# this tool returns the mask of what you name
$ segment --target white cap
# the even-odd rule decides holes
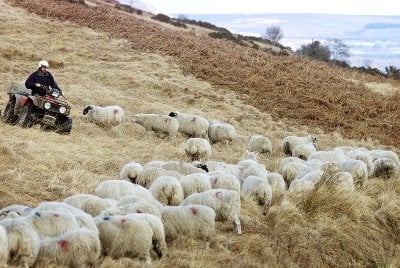
[[[38,68],[42,67],[43,66],[47,68],[49,68],[49,65],[47,61],[43,60],[41,60],[38,64]]]

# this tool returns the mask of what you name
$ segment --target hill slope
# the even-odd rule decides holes
[[[361,139],[366,138],[379,139],[383,144],[395,146],[399,145],[397,134],[400,130],[399,99],[399,94],[384,96],[367,89],[364,84],[365,80],[370,78],[336,68],[331,68],[324,64],[293,57],[281,58],[250,48],[246,48],[224,41],[170,29],[141,20],[128,14],[122,14],[109,8],[91,8],[60,1],[11,1],[9,2],[26,7],[29,11],[63,20],[68,20],[106,32],[113,36],[127,38],[136,49],[153,52],[157,52],[174,57],[179,60],[185,71],[216,85],[234,90],[249,103],[270,114],[275,118],[285,118],[296,124],[304,124],[316,126],[328,131],[337,131],[348,137]]]
[[[277,171],[279,162],[283,155],[280,144],[283,137],[291,133],[302,135],[315,132],[321,140],[321,149],[342,145],[360,146],[375,148],[384,146],[375,140],[357,141],[342,138],[339,133],[324,133],[322,129],[299,125],[293,126],[273,119],[258,103],[237,90],[233,79],[227,87],[228,80],[212,83],[198,79],[199,73],[189,74],[185,59],[189,62],[189,54],[175,52],[168,56],[169,44],[151,42],[152,46],[160,46],[160,54],[136,49],[138,44],[116,32],[114,37],[106,32],[77,25],[68,21],[61,22],[51,18],[58,8],[73,18],[76,11],[85,19],[85,12],[92,12],[93,21],[101,25],[101,18],[113,12],[102,9],[81,11],[82,7],[48,0],[49,6],[34,5],[36,11],[48,15],[42,18],[22,9],[13,7],[0,0],[0,33],[2,37],[0,44],[0,79],[3,89],[9,81],[23,82],[41,58],[49,59],[52,71],[72,106],[74,125],[71,135],[65,136],[41,131],[37,126],[28,130],[4,124],[0,124],[0,167],[1,191],[0,208],[15,202],[33,206],[44,200],[59,200],[76,193],[90,193],[101,180],[118,177],[121,166],[128,161],[136,161],[143,164],[151,160],[187,160],[180,147],[185,137],[162,139],[130,122],[130,116],[140,112],[167,113],[176,109],[230,122],[237,128],[239,136],[232,146],[214,145],[212,159],[235,163],[244,157],[247,138],[256,132],[271,137],[274,147],[272,158],[260,160],[272,171]],[[275,204],[267,216],[261,215],[261,210],[253,201],[242,198],[242,212],[243,236],[234,235],[230,224],[218,223],[216,236],[210,250],[204,250],[201,240],[180,239],[168,244],[169,249],[167,257],[153,263],[157,267],[189,267],[252,266],[294,267],[398,264],[399,256],[397,251],[400,204],[400,183],[396,180],[371,179],[364,190],[353,193],[338,192],[322,185],[316,191],[304,196],[288,196],[289,203],[283,205]],[[86,104],[110,105],[117,104],[126,110],[128,118],[122,125],[109,129],[97,127],[80,113]],[[107,258],[102,262],[102,267],[125,267],[139,264],[128,259],[114,260]],[[142,25],[138,19],[136,28],[154,29],[155,33],[145,32],[150,36],[165,35],[159,26]],[[281,59],[260,54],[259,61],[266,57],[282,68],[289,63],[287,58]],[[237,50],[236,46],[217,41],[217,45]],[[212,41],[203,38],[206,54]],[[7,100],[3,90],[0,107],[4,107]],[[204,79],[208,75],[211,69],[204,69]],[[143,42],[149,40],[143,32]],[[340,71],[332,69],[332,76]],[[17,1],[28,6],[28,1]],[[310,93],[309,98],[320,97]],[[306,85],[312,82],[299,80]],[[187,42],[187,46],[198,46]],[[342,80],[333,76],[334,81]],[[251,69],[243,69],[244,74]]]

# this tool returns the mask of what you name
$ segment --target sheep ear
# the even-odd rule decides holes
[[[93,108],[90,106],[86,106],[83,111],[83,115],[86,115],[89,111],[90,110]]]

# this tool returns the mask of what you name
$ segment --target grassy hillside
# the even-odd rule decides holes
[[[386,113],[393,112],[392,97],[386,97],[367,90],[363,85],[364,77],[343,72],[320,64],[292,58],[281,58],[235,46],[225,42],[172,31],[128,16],[118,17],[114,11],[103,9],[91,9],[59,1],[0,1],[0,85],[3,90],[8,82],[23,82],[42,58],[49,59],[51,70],[72,106],[74,125],[71,135],[65,136],[41,131],[37,126],[28,130],[0,123],[0,170],[1,190],[0,207],[15,203],[33,206],[44,200],[59,200],[76,193],[90,193],[101,180],[118,177],[121,166],[130,160],[145,163],[151,160],[188,160],[179,146],[186,140],[183,136],[163,139],[130,122],[130,116],[140,112],[166,113],[176,110],[198,114],[208,118],[224,120],[233,124],[238,132],[238,139],[229,147],[220,144],[214,145],[212,159],[235,163],[244,158],[247,138],[254,133],[270,136],[274,147],[271,159],[260,158],[270,171],[276,171],[283,154],[280,145],[283,137],[292,133],[303,135],[313,132],[319,136],[321,149],[344,145],[380,148],[392,144],[391,135],[386,128],[381,130],[382,138],[375,134],[368,120],[356,121],[353,116],[369,115],[368,111],[377,105],[383,110],[376,115],[378,119]],[[340,192],[327,185],[321,185],[309,194],[300,196],[287,196],[288,203],[274,205],[267,216],[262,215],[260,208],[250,200],[242,198],[242,236],[234,235],[230,224],[218,223],[216,235],[210,250],[204,250],[201,241],[182,238],[168,244],[168,255],[163,260],[154,262],[154,267],[266,267],[378,266],[387,265],[397,266],[400,260],[398,255],[400,214],[400,183],[396,179],[387,181],[371,178],[364,190],[353,193]],[[109,105],[118,104],[126,110],[127,120],[122,125],[109,129],[97,127],[80,113],[86,104]],[[350,111],[343,121],[344,125],[354,123],[355,127],[331,129],[331,123],[342,115],[340,110],[335,114],[336,105],[341,105]],[[101,267],[128,267],[138,263],[127,259],[113,260],[106,258]],[[328,115],[324,113],[325,107],[332,112],[332,120],[324,123]],[[4,108],[7,101],[4,89],[0,106]],[[387,116],[387,125],[394,121],[398,114]],[[341,136],[353,136],[357,134],[364,138],[351,140]],[[315,106],[311,108],[301,101],[313,102]],[[358,131],[370,129],[364,137]],[[16,3],[26,9],[16,8]],[[350,78],[360,81],[354,84]]]

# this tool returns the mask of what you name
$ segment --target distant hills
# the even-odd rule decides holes
[[[205,21],[227,29],[234,33],[239,33],[245,35],[260,36],[264,33],[266,28],[273,25],[278,26],[282,29],[285,36],[281,43],[295,50],[303,44],[307,44],[314,40],[324,41],[329,38],[337,38],[342,40],[350,49],[351,56],[346,60],[353,66],[367,66],[376,67],[380,69],[390,65],[400,67],[400,16],[371,16],[349,15],[321,14],[184,14],[190,19]]]

